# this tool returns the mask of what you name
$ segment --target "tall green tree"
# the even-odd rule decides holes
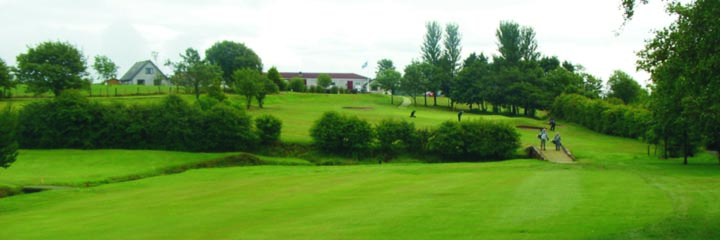
[[[480,92],[482,88],[481,83],[484,79],[489,77],[489,70],[490,68],[488,58],[483,54],[477,55],[473,53],[466,58],[454,84],[452,95],[456,102],[468,104],[471,110],[474,103],[482,110],[486,110],[483,97]]]
[[[602,79],[599,78],[588,73],[580,73],[580,75],[583,80],[583,93],[582,95],[591,99],[598,99],[601,97],[602,91],[603,83]]]
[[[422,95],[426,97],[425,93],[428,88],[429,81],[426,75],[427,69],[433,68],[429,63],[413,61],[413,62],[405,67],[404,72],[404,76],[400,80],[400,84],[399,89],[403,90],[407,94],[413,98],[414,105],[417,106],[417,96]],[[425,101],[425,106],[427,106],[427,101]]]
[[[83,78],[87,76],[86,68],[86,61],[81,51],[69,43],[65,42],[43,42],[33,48],[29,48],[27,53],[24,53],[17,56],[17,64],[16,75],[21,82],[28,85],[27,91],[37,94],[42,94],[51,91],[58,97],[64,89],[80,89],[87,85],[87,81]]]
[[[184,54],[180,54],[181,60],[180,62],[170,64],[174,67],[174,73],[173,80],[176,84],[193,87],[192,88],[197,100],[201,92],[206,91],[210,91],[211,88],[215,88],[219,91],[223,73],[220,67],[202,60],[197,50],[191,48],[187,48]]]
[[[96,55],[94,58],[93,68],[101,78],[101,80],[107,80],[116,78],[119,67],[108,57],[103,55]]]
[[[426,29],[427,31],[424,38],[424,42],[421,49],[423,61],[433,66],[432,73],[426,76],[428,80],[427,90],[433,92],[434,106],[437,106],[437,96],[441,88],[443,79],[441,67],[443,57],[441,44],[443,35],[442,28],[438,22],[434,21],[426,23]]]
[[[450,23],[446,25],[445,31],[444,42],[443,59],[441,68],[444,70],[443,79],[440,88],[445,95],[451,99],[451,109],[456,99],[452,93],[453,93],[452,89],[460,66],[460,57],[462,49],[461,42],[461,38],[458,25],[454,23]]]
[[[442,38],[442,29],[439,23],[435,21],[426,23],[426,33],[424,37],[424,42],[421,48],[423,61],[429,63],[433,65],[438,65],[442,54],[441,42]]]
[[[394,65],[393,61],[389,59],[382,59],[377,62],[377,67],[376,76],[380,74],[382,72],[388,69],[390,69],[395,70],[396,68]]]
[[[646,91],[628,74],[620,70],[615,70],[611,76],[608,81],[608,85],[609,89],[607,97],[622,99],[624,103],[629,104],[637,103],[642,99],[648,95],[647,91]]]
[[[443,43],[444,48],[443,55],[447,58],[450,70],[451,70],[451,75],[455,76],[459,70],[460,64],[460,57],[462,49],[461,42],[462,38],[459,32],[459,25],[454,23],[450,23],[446,25],[445,31],[444,44]]]
[[[0,99],[6,97],[7,95],[5,92],[15,87],[16,83],[13,78],[13,75],[11,75],[11,70],[1,58],[0,61],[0,87],[1,87],[3,91],[1,95],[0,94]]]
[[[262,72],[263,66],[261,59],[255,52],[244,44],[226,40],[216,43],[206,50],[205,55],[207,60],[211,63],[220,66],[223,72],[224,83],[228,86],[232,86],[234,73],[236,71],[245,68],[253,69],[259,72]]]
[[[401,78],[401,73],[393,69],[385,69],[384,71],[379,73],[376,78],[374,82],[376,84],[382,89],[389,91],[391,95],[391,104],[394,104],[394,97],[395,90],[399,87]]]
[[[332,79],[329,74],[324,73],[318,75],[317,84],[317,85],[323,89],[327,89],[332,83]]]
[[[267,74],[267,78],[277,85],[279,91],[284,91],[287,89],[287,85],[288,85],[284,79],[282,77],[275,66],[273,66],[268,70]]]
[[[233,76],[233,78],[236,81],[234,85],[237,93],[246,97],[246,105],[248,109],[250,108],[253,97],[254,99],[262,89],[260,89],[264,86],[260,84],[266,77],[256,70],[248,68],[244,68],[236,71]]]
[[[671,14],[677,16],[676,20],[669,26],[657,31],[655,38],[647,42],[645,49],[638,53],[639,58],[638,67],[651,73],[654,85],[652,104],[659,131],[654,132],[661,138],[676,138],[670,143],[676,142],[682,145],[682,152],[685,157],[683,163],[687,165],[687,156],[697,149],[699,142],[694,140],[699,135],[707,139],[720,139],[720,129],[716,126],[720,125],[720,98],[717,94],[720,90],[720,60],[717,56],[720,37],[720,1],[712,0],[698,0],[689,4],[682,4],[672,0],[667,10]],[[624,1],[626,21],[632,17],[636,1]],[[674,127],[677,132],[668,132],[669,127]],[[661,111],[664,109],[674,109],[672,113]]]

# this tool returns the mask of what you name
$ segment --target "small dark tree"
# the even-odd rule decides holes
[[[321,88],[322,90],[323,91],[329,87],[332,83],[332,79],[329,74],[320,74],[318,77],[317,82],[317,86]]]
[[[268,70],[267,74],[267,78],[277,85],[279,90],[279,91],[283,91],[287,90],[287,84],[278,71],[276,67],[273,67]]]
[[[246,68],[236,71],[233,77],[235,81],[236,92],[241,95],[244,95],[246,98],[246,105],[249,110],[251,103],[253,98],[256,97],[262,86],[259,84],[262,80],[265,77],[257,71],[253,69]]]
[[[282,125],[282,121],[279,119],[271,115],[264,115],[255,119],[255,124],[258,136],[260,140],[260,143],[264,145],[273,144],[279,141],[281,133]]]
[[[298,92],[305,92],[306,88],[306,87],[305,83],[303,79],[298,77],[295,77],[290,80],[289,88],[291,91]]]

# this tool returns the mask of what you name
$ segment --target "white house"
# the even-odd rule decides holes
[[[353,73],[326,73],[331,77],[332,81],[331,86],[336,86],[339,88],[345,88],[349,90],[353,90],[354,89],[360,91],[364,89],[366,90],[370,79],[364,76]],[[317,86],[317,82],[318,76],[323,73],[310,73],[296,72],[292,73],[288,72],[281,72],[280,75],[288,81],[295,77],[303,79],[305,81],[305,85],[309,87],[312,86]]]
[[[149,86],[171,85],[166,75],[162,73],[160,69],[150,60],[145,61],[137,62],[119,79],[121,84],[126,85],[151,85]]]

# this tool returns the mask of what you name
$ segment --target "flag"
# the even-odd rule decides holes
[[[362,65],[362,69],[365,69],[368,65],[368,61],[367,61]]]

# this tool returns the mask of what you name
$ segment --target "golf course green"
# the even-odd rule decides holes
[[[272,165],[195,169],[172,174],[162,174],[162,169],[235,155],[239,153],[189,153],[154,151],[108,150],[21,150],[18,160],[9,169],[0,169],[0,186],[59,185],[72,188],[0,198],[0,239],[720,239],[720,169],[717,158],[705,152],[691,158],[685,167],[679,159],[661,159],[653,155],[653,148],[638,140],[602,135],[576,125],[559,121],[558,131],[562,134],[565,144],[578,159],[573,164],[559,164],[531,159],[520,159],[497,162],[428,164],[410,159],[379,165],[376,160],[360,161],[358,165],[334,166],[313,166],[301,159],[257,156]],[[402,119],[414,122],[417,128],[433,127],[456,118],[456,112],[446,108],[446,102],[438,101],[442,107],[424,107],[419,97],[417,106],[399,106],[404,99],[396,96],[392,105],[387,95],[339,95],[284,93],[269,96],[263,109],[248,110],[254,117],[270,113],[283,121],[282,141],[304,144],[311,143],[308,130],[326,110],[355,115],[372,123],[388,118]],[[483,119],[507,122],[517,126],[546,127],[546,120],[478,114],[467,111],[462,119]],[[523,148],[537,143],[537,130],[518,128]],[[137,181],[112,181],[127,176],[141,176]],[[417,119],[408,117],[411,110],[416,110]],[[148,98],[126,101],[142,103]],[[85,182],[98,183],[86,188]],[[231,100],[241,102],[240,98],[233,96]]]

